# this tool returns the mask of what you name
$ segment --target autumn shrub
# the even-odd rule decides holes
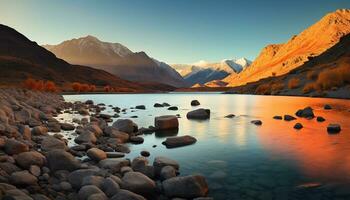
[[[58,89],[53,81],[48,81],[44,82],[43,80],[36,80],[32,78],[27,78],[24,82],[23,84],[25,88],[32,90],[42,91],[53,92],[57,92],[58,90]]]
[[[300,82],[298,78],[291,78],[288,82],[288,88],[290,89],[294,89],[298,87],[299,87],[299,82]]]
[[[302,91],[303,91],[304,94],[306,94],[316,90],[317,88],[317,84],[315,82],[312,82],[305,84]]]
[[[46,81],[45,83],[44,90],[48,92],[57,92],[58,90],[58,88],[57,88],[55,83],[51,81]]]
[[[77,82],[73,82],[75,83],[72,83],[71,88],[72,86],[73,91],[78,92],[80,92],[80,89],[81,85],[80,87],[81,84]]]
[[[309,71],[306,76],[308,80],[316,80],[318,77],[318,73],[315,71]]]
[[[257,94],[266,95],[271,93],[271,87],[270,83],[265,83],[260,85],[256,88],[255,93]]]
[[[330,69],[326,69],[320,72],[320,74],[319,74],[316,82],[319,87],[324,90],[326,90],[330,89],[334,87],[339,87],[350,83],[350,64],[345,64],[344,62],[344,64],[336,68]]]
[[[284,83],[280,82],[276,83],[273,83],[271,86],[271,91],[272,91],[276,92],[281,90],[284,89]]]
[[[96,90],[96,86],[94,85],[89,85],[89,90],[90,92],[94,92]]]
[[[107,92],[112,92],[113,90],[113,88],[111,86],[107,85],[104,87],[104,91]]]
[[[31,78],[27,78],[24,82],[24,87],[28,89],[33,90],[36,88],[36,80]]]

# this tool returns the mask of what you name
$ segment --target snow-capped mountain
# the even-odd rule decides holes
[[[237,74],[247,68],[252,62],[245,58],[241,58],[239,59],[225,59],[219,62],[210,62],[202,60],[192,64],[175,64],[171,66],[178,71],[190,85],[194,85],[198,83],[200,84],[204,84],[211,81],[216,80],[220,80],[226,77],[231,74]]]
[[[156,82],[169,85],[176,87],[183,87],[187,85],[181,75],[166,63],[158,61],[150,57],[144,52],[133,52],[126,47],[119,43],[112,43],[100,41],[97,37],[89,36],[79,38],[65,41],[57,45],[42,45],[48,50],[55,54],[56,56],[65,60],[73,64],[83,65],[105,70],[126,80],[141,82]]]

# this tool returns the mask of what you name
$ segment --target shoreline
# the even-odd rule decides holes
[[[143,134],[149,134],[161,129],[178,128],[177,116],[156,119],[155,127],[139,127],[129,119],[111,120],[118,117],[123,108],[113,107],[114,115],[100,113],[106,108],[104,104],[95,105],[93,101],[71,103],[65,101],[63,95],[18,89],[0,89],[0,149],[4,152],[0,157],[1,178],[0,187],[0,198],[43,199],[55,199],[60,198],[90,200],[93,195],[95,199],[135,199],[139,200],[154,199],[169,199],[176,198],[213,200],[207,196],[209,190],[208,185],[204,176],[198,175],[181,176],[179,172],[180,164],[170,158],[156,156],[151,163],[147,158],[151,153],[143,150],[138,157],[126,160],[125,155],[131,152],[126,143],[143,144]],[[68,122],[61,122],[56,119],[62,114],[74,114],[80,114],[82,119],[74,118]],[[179,145],[178,141],[172,141],[171,145]],[[74,140],[73,147],[67,144]],[[69,137],[63,135],[70,130]],[[11,166],[11,168],[3,168],[3,166]]]

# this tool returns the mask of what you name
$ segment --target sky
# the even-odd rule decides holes
[[[144,51],[152,57],[171,64],[178,63],[193,63],[200,60],[215,61],[244,57],[252,60],[257,57],[261,49],[268,44],[285,42],[292,36],[299,33],[306,28],[316,22],[327,13],[332,12],[340,8],[350,8],[350,0],[295,0],[291,1],[283,0],[102,0],[0,0],[0,23],[10,26],[39,44],[57,44],[65,40],[91,35],[98,37],[101,41],[118,42],[126,46],[133,51]]]

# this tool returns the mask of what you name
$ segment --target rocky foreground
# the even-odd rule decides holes
[[[0,199],[37,200],[55,199],[63,200],[67,199],[92,200],[118,200],[171,199],[176,200],[185,199],[208,200],[213,198],[206,197],[208,190],[208,186],[204,177],[200,175],[179,176],[179,164],[170,158],[162,157],[156,157],[151,165],[148,160],[149,152],[143,151],[140,156],[131,160],[123,158],[125,154],[131,152],[125,143],[142,143],[144,139],[140,135],[162,129],[173,129],[178,128],[177,116],[163,116],[155,118],[155,127],[145,128],[140,128],[129,119],[120,119],[109,125],[122,109],[114,106],[115,116],[99,113],[106,108],[104,104],[94,105],[93,101],[71,103],[65,102],[62,96],[54,94],[15,89],[0,89]],[[164,142],[167,147],[172,148],[192,144],[197,141],[189,135],[176,138],[171,138]],[[55,118],[62,113],[78,113],[85,117],[81,119],[73,119],[74,123],[61,123]],[[200,109],[188,114],[188,118],[199,119],[210,118],[210,110]],[[63,131],[75,131],[77,137],[63,138]],[[69,141],[74,141],[73,145],[67,145]]]

